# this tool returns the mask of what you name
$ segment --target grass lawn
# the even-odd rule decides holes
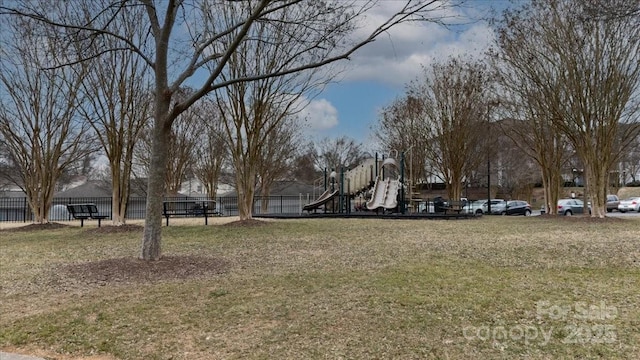
[[[136,260],[142,231],[100,232],[91,226],[27,231],[0,230],[0,349],[64,359],[90,358],[101,359],[383,359],[522,359],[582,358],[631,359],[640,357],[640,219],[593,221],[585,218],[525,217],[488,217],[461,221],[354,219],[314,219],[270,221],[260,226],[172,226],[163,229],[163,250],[168,260],[149,265]]]

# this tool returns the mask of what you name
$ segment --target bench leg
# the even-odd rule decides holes
[[[101,218],[98,218],[98,227],[101,227]]]
[[[85,220],[81,218],[80,221],[81,219],[81,227],[83,227],[83,221]]]

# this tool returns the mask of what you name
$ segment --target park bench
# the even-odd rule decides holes
[[[166,226],[169,226],[169,217],[199,217],[203,216],[205,220],[205,225],[208,225],[208,217],[217,216],[221,216],[221,213],[217,211],[215,200],[167,200],[163,202],[163,215],[166,220]]]
[[[98,221],[98,227],[102,226],[101,225],[101,220],[109,217],[108,215],[100,214],[99,213],[96,205],[92,203],[83,203],[79,204],[67,204],[67,209],[74,219],[81,221],[81,226],[83,228],[84,220],[89,219],[93,219]]]

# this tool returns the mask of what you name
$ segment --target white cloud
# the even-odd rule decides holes
[[[343,80],[348,81],[372,80],[396,87],[401,87],[417,77],[422,72],[422,66],[428,66],[435,60],[441,60],[453,55],[463,55],[478,56],[484,53],[495,37],[486,23],[479,22],[472,25],[456,26],[457,32],[434,23],[411,23],[401,24],[391,29],[387,36],[381,36],[374,42],[365,46],[353,55],[351,61],[345,64]],[[367,34],[393,11],[391,4],[379,9],[368,17],[366,25],[355,34],[361,38]],[[456,14],[450,8],[446,16],[459,22],[464,14]],[[389,1],[381,4],[403,3]]]
[[[338,125],[338,111],[330,102],[325,99],[317,99],[311,101],[302,112],[300,115],[304,120],[312,131],[318,131],[330,129]]]

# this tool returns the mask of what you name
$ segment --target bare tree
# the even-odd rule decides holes
[[[515,66],[535,68],[537,80],[533,84],[545,105],[555,128],[565,135],[585,165],[586,181],[592,206],[593,216],[604,217],[606,213],[606,196],[609,184],[609,174],[621,156],[618,149],[623,149],[637,134],[640,128],[633,96],[637,96],[640,85],[640,20],[636,17],[617,17],[593,18],[588,15],[602,2],[565,0],[541,0],[532,2],[521,11],[506,14],[501,38],[516,43],[521,54]],[[632,125],[620,136],[620,124]]]
[[[321,171],[315,166],[316,152],[314,142],[310,142],[303,146],[302,146],[296,157],[293,161],[292,172],[291,177],[294,179],[307,184],[313,184],[313,182],[321,176]]]
[[[67,10],[49,13],[34,10],[28,1],[24,0],[11,7],[0,6],[0,13],[29,17],[53,26],[72,29],[88,37],[107,36],[121,40],[118,49],[127,49],[139,55],[153,71],[155,84],[154,121],[152,131],[153,142],[148,186],[146,216],[140,258],[147,260],[158,260],[161,254],[163,175],[168,159],[167,147],[172,127],[178,116],[211,91],[236,83],[272,78],[323,67],[340,60],[348,59],[356,50],[371,42],[398,24],[416,21],[442,21],[448,14],[445,10],[452,5],[447,1],[406,1],[394,3],[396,11],[378,24],[364,37],[353,40],[353,31],[363,17],[377,5],[375,1],[362,0],[309,2],[298,0],[220,1],[172,0],[157,2],[151,0],[125,1],[118,0],[70,1],[62,3]],[[289,28],[285,42],[304,42],[297,52],[278,55],[284,59],[281,67],[265,72],[256,72],[238,77],[221,77],[222,73],[243,43],[260,42],[262,35],[254,33],[247,37],[255,24],[268,23],[279,26],[282,12],[288,14],[287,24]],[[145,9],[148,18],[138,26],[150,29],[150,41],[135,43],[119,33],[107,29],[103,26],[137,5]],[[183,100],[174,99],[174,94],[197,72],[201,75],[197,89]],[[222,14],[235,11],[244,16],[229,24]],[[96,54],[79,53],[68,63],[79,63]],[[311,32],[316,36],[309,38],[297,37]],[[84,21],[87,13],[91,15],[89,21]],[[113,48],[104,51],[117,50]]]
[[[203,121],[205,115],[210,109],[206,108],[206,102],[199,102],[178,116],[178,121],[173,127],[167,144],[167,161],[166,168],[163,173],[164,185],[163,183],[164,194],[174,196],[178,194],[184,182],[196,163],[197,154],[196,150],[202,142],[202,135],[206,133],[207,122]],[[147,123],[145,128],[141,133],[136,152],[137,162],[141,164],[145,173],[150,174],[151,158],[153,145],[151,135],[153,130],[151,124]],[[192,89],[184,88],[179,91],[175,98],[187,97]]]
[[[592,0],[585,3],[585,17],[590,19],[609,20],[613,20],[623,18],[636,17],[640,16],[640,0],[617,0],[607,1],[605,2]]]
[[[282,167],[288,159],[293,148],[291,144],[298,130],[292,117],[307,104],[302,95],[318,91],[333,76],[329,70],[321,72],[317,69],[311,69],[306,71],[257,80],[230,84],[216,91],[220,112],[225,119],[224,123],[233,166],[236,174],[235,184],[238,195],[238,212],[241,220],[252,219],[253,201],[257,185],[261,185],[263,197],[268,195],[271,185],[283,171]],[[271,15],[271,22],[258,22],[248,33],[246,37],[257,40],[243,42],[229,60],[227,69],[220,74],[222,81],[249,76],[254,73],[273,73],[286,66],[292,54],[304,52],[309,45],[318,40],[316,31],[310,28],[300,29],[294,24],[309,11],[315,11],[317,4],[308,4],[296,9]],[[228,24],[233,24],[247,16],[252,9],[240,4],[222,15]],[[291,33],[296,28],[296,34]]]
[[[624,186],[627,182],[628,177],[634,183],[638,181],[637,174],[640,174],[640,133],[629,145],[625,150],[621,159],[621,167],[619,170],[622,176],[622,185]]]
[[[195,155],[193,168],[193,172],[203,185],[207,194],[211,199],[215,199],[217,195],[217,190],[222,170],[229,161],[229,156],[227,144],[225,140],[225,133],[223,121],[214,102],[206,98],[202,104],[200,113],[199,114],[200,120],[204,126],[202,131],[198,139],[198,143],[195,149]]]
[[[496,182],[500,190],[507,198],[514,199],[514,196],[518,196],[531,189],[539,171],[539,168],[533,158],[529,156],[526,150],[530,150],[518,142],[518,138],[522,133],[512,130],[517,125],[523,126],[523,121],[515,122],[507,118],[506,120],[497,121],[496,124],[502,128],[504,132],[499,135],[492,145],[496,150],[492,160],[495,165],[496,173]]]
[[[269,198],[274,183],[280,180],[285,180],[291,172],[292,162],[294,160],[298,147],[301,142],[301,127],[297,118],[293,116],[282,120],[279,125],[280,128],[270,133],[266,139],[262,148],[262,154],[257,173],[258,185],[260,189],[261,201],[261,208],[262,212],[268,212]]]
[[[342,136],[338,138],[325,138],[316,144],[315,161],[316,167],[320,169],[334,170],[338,172],[342,169],[350,169],[358,165],[370,155],[363,150],[362,144],[357,142],[353,139],[346,136]]]
[[[46,223],[57,180],[64,170],[83,158],[94,148],[90,130],[77,115],[79,101],[78,90],[85,73],[85,65],[80,65],[66,68],[48,69],[64,60],[66,55],[77,49],[65,46],[59,39],[64,36],[74,37],[74,33],[54,33],[27,18],[1,18],[3,31],[3,43],[0,47],[0,81],[2,85],[0,95],[0,130],[11,159],[19,169],[19,184],[25,192],[36,223]]]
[[[565,136],[556,128],[552,119],[554,115],[547,101],[536,85],[542,81],[539,76],[543,71],[530,62],[526,61],[527,53],[522,51],[520,41],[527,37],[525,31],[517,37],[500,36],[498,42],[498,49],[492,52],[490,58],[493,62],[493,68],[496,74],[497,93],[496,97],[500,97],[500,106],[496,109],[499,115],[503,120],[498,123],[504,135],[511,139],[514,145],[518,147],[526,156],[534,160],[540,169],[545,199],[545,211],[549,214],[556,214],[556,204],[560,196],[560,188],[563,182],[562,171],[571,154],[569,142]],[[498,28],[499,35],[512,29]]]
[[[83,112],[96,133],[108,160],[112,195],[112,221],[114,225],[125,225],[128,199],[131,191],[131,180],[135,145],[139,139],[144,125],[150,121],[152,100],[149,87],[148,70],[140,57],[130,51],[111,51],[91,61],[91,70],[83,84],[83,90],[87,100]],[[140,8],[132,8],[107,26],[130,41],[140,42],[147,35],[138,25],[144,18],[144,11]],[[117,40],[111,37],[103,37],[93,41],[94,53],[99,53],[100,48],[115,48],[119,45]]]
[[[428,145],[424,136],[424,127],[422,103],[417,99],[411,96],[407,96],[397,99],[382,110],[379,121],[374,129],[374,134],[380,141],[384,148],[407,152],[405,159],[408,165],[407,170],[410,176],[408,178],[409,182],[412,186],[427,179],[426,168],[426,162]]]
[[[459,199],[462,194],[464,180],[473,170],[477,169],[481,156],[480,147],[487,128],[488,95],[489,75],[485,65],[479,61],[451,58],[444,63],[434,63],[430,69],[426,69],[422,79],[411,83],[408,87],[407,93],[421,103],[423,123],[421,127],[421,133],[427,145],[426,156],[438,171],[447,185],[449,199]]]

